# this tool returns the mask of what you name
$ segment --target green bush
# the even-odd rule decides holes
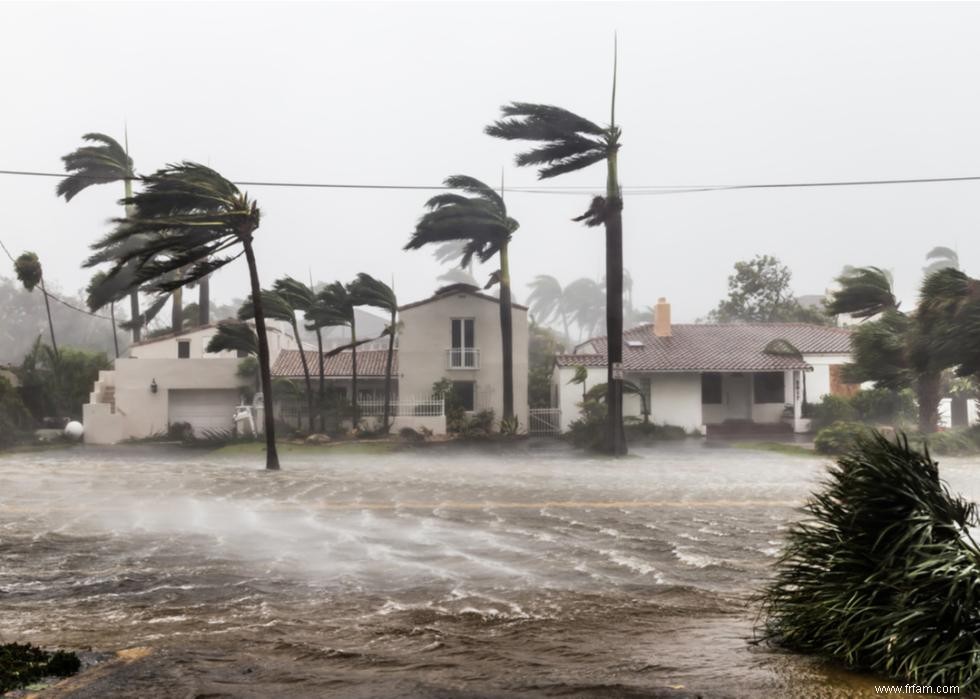
[[[607,415],[607,407],[604,401],[588,399],[579,404],[581,411],[581,417],[569,424],[568,437],[575,447],[596,450],[602,450],[604,444]]]
[[[66,677],[78,672],[82,664],[75,653],[63,651],[48,652],[29,644],[8,643],[0,645],[0,694],[31,684],[49,676]]]
[[[940,479],[936,462],[911,448],[904,438],[892,443],[877,432],[859,439],[851,451],[829,469],[829,479],[805,506],[809,519],[791,526],[774,578],[761,595],[764,639],[787,648],[835,659],[851,667],[889,675],[923,685],[957,685],[964,694],[980,689],[980,549],[968,530],[980,524],[975,506],[951,494]]]
[[[883,388],[874,388],[857,391],[850,399],[850,403],[857,413],[857,419],[867,422],[892,425],[913,424],[917,421],[917,407],[913,390],[907,389],[899,391]]]
[[[815,450],[824,454],[842,454],[851,449],[859,438],[868,435],[872,429],[862,423],[838,421],[820,430],[817,434],[815,440]]]
[[[0,448],[7,447],[31,441],[32,436],[28,429],[31,424],[31,417],[16,390],[5,377],[0,376]]]
[[[688,435],[683,428],[672,425],[659,425],[652,423],[633,423],[625,425],[625,430],[628,441],[659,441],[678,440],[685,439]]]
[[[836,422],[852,422],[858,418],[858,414],[847,397],[832,395],[826,395],[819,403],[811,405],[807,412],[811,416],[815,426],[819,429],[830,425]]]

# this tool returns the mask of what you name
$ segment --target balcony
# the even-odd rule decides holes
[[[480,368],[480,350],[476,348],[468,347],[464,348],[452,348],[446,350],[447,362],[447,368],[451,370],[476,370]]]

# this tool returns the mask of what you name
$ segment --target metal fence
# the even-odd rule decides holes
[[[544,435],[559,436],[561,433],[561,411],[557,408],[530,408],[528,422],[528,434],[533,435]]]
[[[408,416],[439,417],[444,415],[444,399],[428,398],[417,398],[393,400],[390,404],[390,413],[391,417]],[[375,416],[382,417],[384,413],[384,400],[373,399],[358,402],[359,414],[363,417]]]

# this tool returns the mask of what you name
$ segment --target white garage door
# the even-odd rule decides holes
[[[239,404],[240,397],[238,389],[173,389],[168,392],[169,412],[169,423],[187,422],[193,427],[196,436],[202,436],[206,430],[223,431],[233,428],[233,415],[235,407]]]

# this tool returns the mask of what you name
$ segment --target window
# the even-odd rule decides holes
[[[766,372],[753,374],[754,390],[754,403],[758,404],[771,403],[785,403],[784,373],[780,372]]]
[[[702,403],[705,404],[717,405],[722,403],[722,376],[718,373],[703,373],[701,379],[701,385]]]
[[[478,368],[478,355],[475,349],[475,320],[471,318],[453,318],[451,322],[451,339],[450,368]]]
[[[190,358],[190,340],[182,340],[177,342],[178,348],[177,355],[179,359],[185,359]]]
[[[469,381],[453,381],[453,392],[456,398],[466,411],[474,411],[475,401],[475,382]]]
[[[238,358],[244,358],[249,356],[248,352],[247,351],[242,349],[238,349],[236,352]]]

